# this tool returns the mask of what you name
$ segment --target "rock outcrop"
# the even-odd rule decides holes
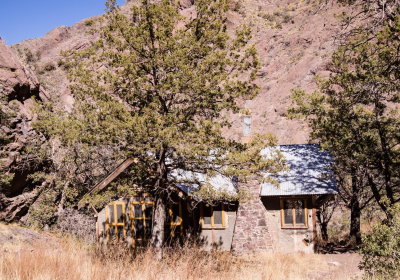
[[[291,120],[286,117],[286,111],[291,102],[289,97],[292,88],[299,86],[307,90],[311,90],[315,88],[314,78],[318,75],[323,76],[327,74],[326,68],[331,53],[335,48],[335,35],[340,32],[340,26],[335,14],[339,14],[344,7],[334,6],[334,2],[324,3],[317,1],[275,0],[268,1],[262,0],[237,0],[232,2],[228,16],[228,29],[232,31],[241,24],[247,24],[251,26],[253,33],[253,38],[251,43],[255,44],[259,54],[262,67],[258,75],[258,83],[260,87],[260,94],[253,100],[247,102],[244,106],[252,112],[252,132],[266,133],[271,132],[277,136],[279,144],[295,144],[307,142],[309,131],[305,124],[298,121]],[[46,90],[53,98],[62,102],[66,108],[72,106],[72,98],[69,91],[65,72],[58,62],[61,58],[60,51],[72,49],[80,50],[88,45],[99,35],[87,32],[95,23],[95,17],[82,21],[70,27],[59,27],[40,38],[24,41],[13,46],[20,56],[26,58],[26,49],[30,52],[29,57],[35,56],[28,62],[35,71]],[[229,137],[240,139],[242,134],[241,115],[231,116],[235,124],[225,133]],[[182,15],[193,15],[194,9],[192,0],[180,0]],[[131,1],[127,1],[126,5],[122,6],[123,12],[128,12]]]
[[[9,176],[10,179],[7,183],[3,180],[0,181],[0,219],[9,222],[19,219],[26,214],[29,207],[39,195],[40,186],[28,184],[27,177],[31,171],[29,166],[21,167],[23,159],[22,151],[25,146],[36,134],[30,125],[33,115],[30,107],[33,103],[32,97],[41,99],[45,98],[44,92],[40,90],[40,85],[38,80],[34,73],[27,67],[23,65],[13,50],[6,46],[3,41],[0,41],[0,107],[3,119],[0,122],[0,129],[1,135],[7,139],[0,148],[0,175]]]

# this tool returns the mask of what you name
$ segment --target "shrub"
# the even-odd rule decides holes
[[[399,279],[400,277],[400,207],[396,207],[392,212],[394,216],[393,220],[389,221],[384,221],[380,224],[374,226],[371,233],[363,236],[363,245],[359,252],[364,256],[360,264],[360,268],[366,272],[365,279]]]
[[[51,71],[56,69],[55,65],[53,64],[55,63],[49,62],[46,64],[45,63],[44,70],[47,71]]]
[[[94,20],[93,19],[89,19],[85,21],[85,25],[88,26],[93,26],[94,22]]]
[[[43,191],[35,203],[29,208],[28,217],[28,225],[38,228],[43,228],[47,225],[51,225],[55,223],[56,219],[55,214],[57,210],[55,203],[57,195],[57,192],[51,189]]]

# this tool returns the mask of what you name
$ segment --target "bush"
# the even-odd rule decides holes
[[[44,66],[44,70],[47,71],[51,71],[56,69],[55,65],[53,64],[55,63],[50,62],[48,63]]]
[[[363,236],[363,245],[359,252],[364,256],[360,264],[360,268],[366,272],[365,279],[400,279],[400,207],[396,207],[392,212],[394,216],[393,221],[385,221],[374,227],[371,233]]]

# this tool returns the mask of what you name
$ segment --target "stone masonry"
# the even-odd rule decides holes
[[[273,249],[272,239],[269,231],[268,222],[265,215],[266,210],[259,196],[259,184],[255,183],[244,186],[249,196],[245,201],[240,203],[239,206],[232,244],[232,251],[239,254],[244,253],[251,253],[259,251],[268,251]]]

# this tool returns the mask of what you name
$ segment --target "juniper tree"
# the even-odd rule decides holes
[[[335,164],[343,183],[340,187],[340,192],[349,193],[348,206],[352,211],[351,234],[360,242],[360,212],[372,198],[390,219],[391,214],[388,210],[400,201],[400,151],[399,147],[400,135],[399,95],[400,83],[399,58],[400,38],[400,18],[397,14],[394,21],[384,25],[373,36],[368,32],[359,33],[349,42],[345,45],[340,47],[333,55],[331,69],[332,73],[329,79],[319,83],[319,90],[313,93],[306,93],[299,89],[294,90],[293,97],[295,106],[290,110],[291,114],[302,116],[307,120],[312,130],[311,137],[320,141],[335,157]]]
[[[8,107],[6,101],[5,96],[0,96],[0,148],[0,158],[2,158],[5,151],[3,150],[6,145],[12,142],[12,138],[8,135],[7,130],[10,130],[10,119],[13,114],[12,110]],[[1,167],[0,172],[0,192],[3,192],[6,187],[8,187],[14,175],[9,173]]]
[[[138,161],[134,168],[134,179],[155,197],[155,203],[152,244],[160,250],[164,240],[164,225],[166,217],[166,205],[169,199],[170,187],[181,179],[170,175],[177,170],[214,174],[219,173],[227,176],[243,178],[263,170],[273,173],[284,166],[278,155],[263,159],[259,152],[262,147],[274,143],[271,136],[255,137],[251,143],[245,144],[223,137],[222,129],[230,126],[230,121],[226,117],[228,112],[239,113],[238,100],[251,99],[258,93],[258,87],[254,82],[259,65],[255,48],[248,44],[252,32],[246,25],[236,29],[234,34],[228,35],[226,23],[227,0],[196,1],[193,15],[186,17],[180,15],[178,5],[172,0],[154,1],[143,0],[138,4],[132,4],[129,14],[123,14],[119,8],[111,4],[99,30],[100,39],[84,50],[70,52],[67,56],[67,65],[75,102],[73,112],[68,114],[47,112],[43,113],[35,126],[51,137],[57,137],[67,146],[82,144],[89,146],[117,145],[126,157],[135,157]]]

